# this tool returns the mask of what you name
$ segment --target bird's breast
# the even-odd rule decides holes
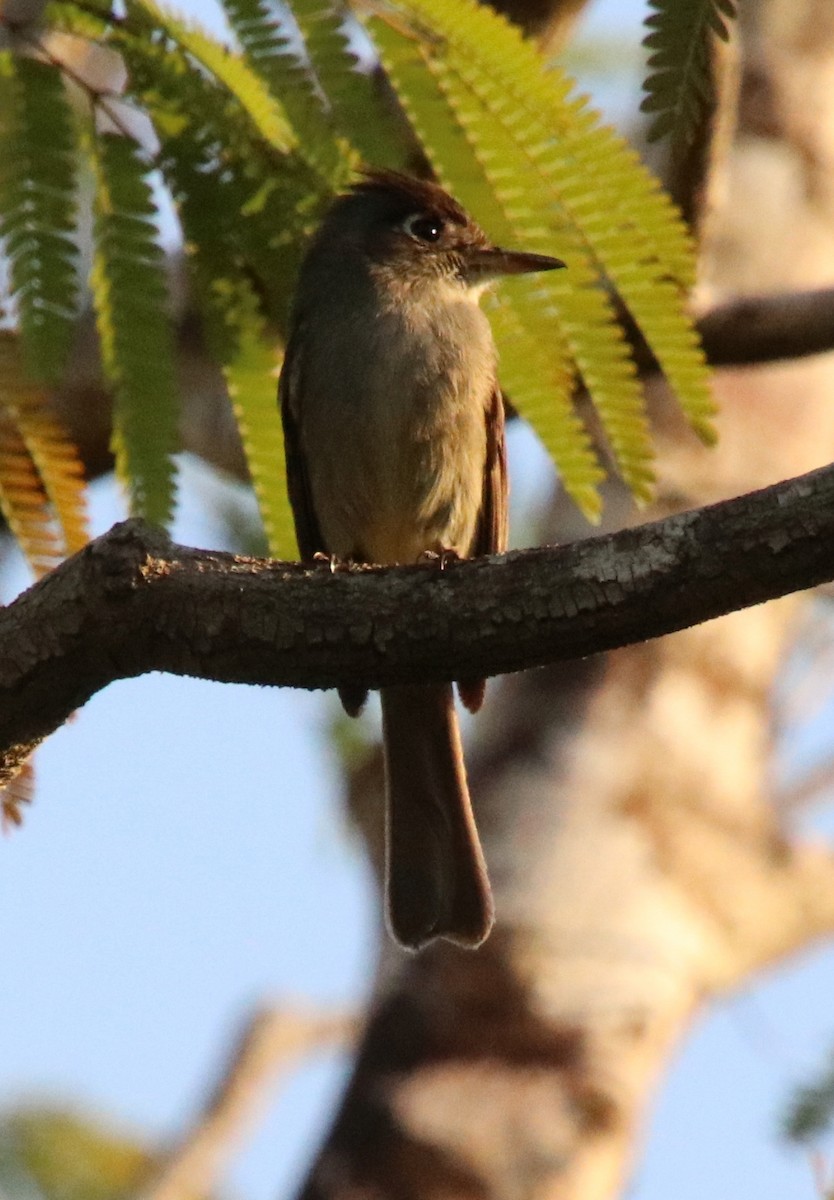
[[[470,552],[481,506],[486,452],[486,413],[495,383],[495,350],[487,320],[475,303],[464,298],[447,303],[398,305],[369,313],[354,312],[331,331],[327,347],[306,372],[301,428],[314,506],[328,552],[375,562],[414,562],[426,550],[452,549],[464,556]]]

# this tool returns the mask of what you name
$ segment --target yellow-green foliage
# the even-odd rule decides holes
[[[136,1195],[154,1162],[152,1154],[134,1140],[72,1110],[39,1109],[31,1107],[4,1114],[0,1119],[0,1192],[5,1197],[39,1197],[43,1200],[127,1200]]]
[[[492,11],[469,0],[397,0],[395,20],[388,15],[371,17],[369,27],[400,95],[442,180],[479,214],[493,235],[529,249],[554,251],[568,262],[568,270],[517,283],[505,291],[521,326],[539,343],[554,350],[555,365],[562,378],[561,407],[514,386],[516,362],[529,363],[526,348],[502,345],[505,375],[515,403],[553,452],[568,490],[592,516],[597,504],[587,491],[593,463],[590,447],[572,435],[564,417],[572,374],[564,370],[565,354],[590,391],[622,475],[639,499],[649,497],[651,480],[651,444],[639,382],[614,311],[614,289],[641,328],[698,433],[709,438],[711,406],[705,362],[685,313],[686,291],[692,280],[693,256],[687,233],[667,197],[624,141],[601,123],[583,99],[572,95],[570,81],[554,68],[545,71],[532,45]]]
[[[569,492],[588,515],[597,516],[602,472],[599,451],[573,404],[578,383],[586,386],[615,466],[639,500],[652,492],[652,443],[640,382],[618,319],[623,307],[639,327],[698,434],[710,438],[712,409],[706,367],[685,308],[695,263],[688,234],[670,201],[633,152],[506,21],[474,0],[399,0],[357,9],[401,107],[397,113],[378,73],[356,69],[357,16],[329,0],[291,0],[289,16],[263,0],[224,0],[233,43],[228,46],[154,0],[127,0],[118,15],[102,0],[76,8],[72,0],[52,0],[46,24],[107,45],[121,56],[127,71],[124,102],[89,94],[97,131],[83,139],[94,180],[95,242],[92,287],[108,376],[114,386],[116,461],[137,512],[166,521],[172,506],[176,415],[173,337],[166,306],[163,256],[152,189],[153,169],[176,203],[193,291],[210,350],[225,373],[272,552],[292,552],[274,377],[286,329],[291,294],[305,241],[333,197],[360,163],[404,168],[421,150],[442,182],[466,204],[498,242],[562,256],[569,270],[507,281],[487,304],[501,352],[501,383],[552,454]],[[2,220],[44,248],[35,270],[20,253],[10,281],[28,357],[39,336],[32,313],[49,312],[49,339],[68,319],[73,246],[75,146],[58,64],[33,56],[0,60],[0,99],[9,100],[0,132],[10,146],[32,138],[34,148],[6,180]],[[155,133],[153,162],[126,114],[125,102],[147,114]],[[44,110],[53,114],[59,132],[49,158],[42,135]],[[679,65],[666,57],[666,80],[655,93],[669,97]],[[710,0],[707,26],[730,2]],[[60,280],[65,309],[53,313]]]
[[[189,57],[195,69],[204,71],[215,85],[238,97],[264,140],[277,149],[286,151],[296,144],[296,138],[281,104],[263,85],[256,72],[240,56],[229,54],[227,50],[199,28],[180,19],[169,9],[149,0],[128,0],[127,12],[140,36],[145,35],[152,41],[161,31]]]
[[[276,352],[264,335],[255,297],[251,289],[244,284],[240,286],[237,297],[225,297],[226,313],[236,313],[238,333],[233,354],[224,363],[224,372],[236,419],[247,454],[249,470],[258,502],[270,553],[279,557],[293,558],[295,542],[290,510],[287,503],[283,472],[276,469],[276,464],[283,464],[283,433],[281,422],[275,420],[278,363]]]
[[[87,539],[87,530],[82,468],[73,445],[48,408],[47,394],[27,377],[20,339],[9,331],[0,332],[0,510],[36,575],[42,575],[64,557],[80,549]]]
[[[273,96],[278,98],[286,111],[300,143],[309,154],[311,165],[334,184],[344,178],[348,160],[348,145],[337,138],[330,113],[325,111],[316,93],[314,74],[292,49],[292,32],[286,28],[287,17],[279,13],[263,0],[228,0],[225,9],[231,26],[254,71],[260,76]]]

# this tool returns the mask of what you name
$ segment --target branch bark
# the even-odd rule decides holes
[[[742,497],[601,537],[436,568],[431,565],[335,571],[175,546],[165,535],[134,521],[118,525],[0,611],[0,746],[6,750],[6,777],[32,748],[105,684],[154,670],[231,682],[322,688],[360,680],[370,686],[500,674],[579,657],[653,638],[783,595],[834,580],[834,468],[827,467]]]
[[[804,357],[834,350],[834,287],[818,289],[758,296],[734,300],[711,310],[698,319],[698,327],[708,361],[715,366],[752,365]]]
[[[715,368],[763,365],[775,362],[801,359],[834,350],[834,287],[819,288],[739,297],[713,307],[697,316],[696,325],[707,360]],[[621,307],[620,316],[641,376],[660,373],[659,364],[633,320],[625,309]]]

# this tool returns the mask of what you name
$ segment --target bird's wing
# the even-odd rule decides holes
[[[481,511],[471,553],[476,556],[500,553],[507,549],[508,537],[508,483],[506,453],[504,400],[500,389],[496,383],[486,414],[487,443]]]
[[[303,367],[301,354],[296,349],[304,339],[297,326],[288,343],[279,381],[278,396],[283,426],[287,484],[300,555],[303,561],[311,561],[316,553],[328,553],[314,508],[305,459],[299,432],[299,401],[303,386],[301,380]],[[360,685],[346,685],[338,689],[341,701],[349,715],[356,716],[361,710],[369,693]]]
[[[310,561],[316,553],[327,553],[327,548],[324,544],[314,507],[299,430],[299,399],[302,388],[301,382],[302,362],[298,347],[303,339],[297,327],[288,343],[278,385],[278,395],[283,427],[287,485],[294,520],[299,552],[303,561]]]
[[[496,382],[486,414],[487,445],[480,517],[471,552],[473,556],[500,553],[507,549],[508,537],[508,480],[506,455],[504,398]],[[459,695],[465,707],[472,712],[478,711],[483,703],[486,680],[459,680],[457,686]]]

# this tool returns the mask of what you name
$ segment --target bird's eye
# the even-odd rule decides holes
[[[424,242],[433,243],[438,241],[443,231],[444,225],[443,221],[439,218],[422,214],[418,214],[407,218],[403,225],[404,231]]]

